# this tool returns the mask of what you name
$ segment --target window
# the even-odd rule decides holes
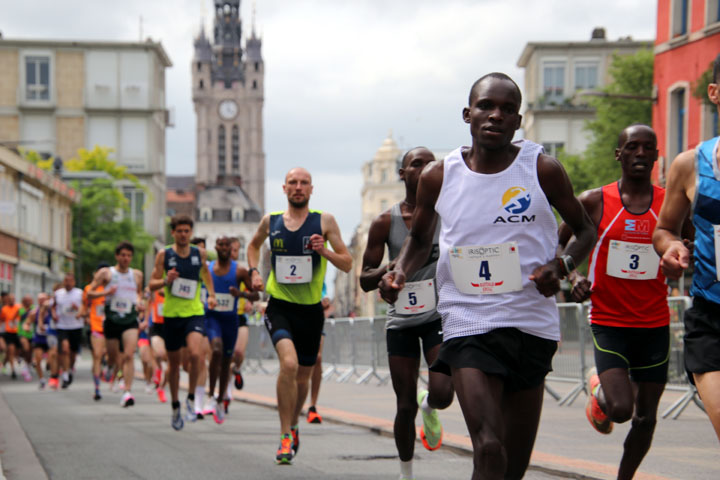
[[[254,69],[256,72],[259,71],[259,62],[254,62]]]
[[[706,26],[714,23],[720,22],[720,0],[708,0],[706,3],[707,8],[706,15]]]
[[[129,211],[128,209],[125,215],[139,225],[144,225],[144,208],[145,196],[143,191],[132,188],[124,188],[123,191],[125,197],[128,202]]]
[[[221,176],[225,173],[226,167],[226,136],[225,129],[224,125],[220,125],[218,133],[218,172]]]
[[[231,151],[232,159],[232,170],[234,174],[239,174],[240,170],[239,165],[239,130],[237,125],[233,125],[232,132],[232,153]]]
[[[672,15],[672,35],[673,37],[685,35],[688,33],[689,7],[689,0],[673,0]]]
[[[543,91],[544,95],[548,101],[553,102],[562,101],[564,97],[565,77],[565,64],[561,62],[550,62],[543,65]]]
[[[252,82],[252,89],[257,89],[257,82],[258,81],[254,80]]]
[[[668,138],[669,142],[668,155],[669,159],[674,159],[678,154],[687,149],[686,128],[687,119],[686,110],[686,88],[680,87],[673,90],[670,94],[670,110],[668,132]]]
[[[25,59],[25,74],[26,96],[26,100],[50,100],[50,58],[46,56],[27,56]]]
[[[202,79],[199,82],[199,89],[204,89],[204,83]]]
[[[202,70],[202,64],[201,62],[197,62],[197,72],[201,72]]]
[[[560,151],[564,149],[564,142],[543,142],[542,145],[544,149],[546,154],[556,158]]]
[[[596,63],[578,63],[575,67],[575,90],[584,89],[595,89],[598,84],[597,80],[598,74],[598,67]]]

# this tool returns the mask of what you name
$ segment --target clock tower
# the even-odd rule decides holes
[[[260,209],[264,211],[265,157],[263,146],[264,63],[261,52],[262,42],[256,35],[253,23],[251,34],[243,39],[240,12],[240,0],[214,0],[214,23],[212,38],[207,37],[203,28],[194,42],[194,56],[191,67],[192,75],[192,93],[197,125],[196,184],[199,189],[217,186],[239,186]]]

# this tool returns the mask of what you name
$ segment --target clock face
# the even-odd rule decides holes
[[[226,120],[232,119],[237,115],[238,111],[238,106],[236,102],[232,100],[223,100],[219,105],[219,113],[222,118]]]

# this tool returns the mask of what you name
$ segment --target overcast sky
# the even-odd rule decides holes
[[[593,27],[605,26],[609,40],[629,35],[636,39],[652,39],[655,35],[656,2],[649,0],[441,0],[257,0],[256,30],[262,35],[266,77],[264,119],[267,180],[266,211],[285,208],[280,186],[286,170],[300,164],[314,173],[315,193],[310,205],[334,213],[347,241],[360,218],[360,166],[371,158],[390,130],[402,148],[423,144],[435,150],[449,150],[468,141],[469,134],[460,114],[473,80],[490,71],[506,71],[522,86],[523,71],[515,66],[524,45],[530,41],[588,40]],[[167,105],[175,109],[175,127],[167,131],[167,174],[193,174],[195,170],[195,120],[191,99],[190,70],[193,37],[198,33],[204,13],[209,28],[213,0],[22,0],[0,0],[0,30],[6,38],[35,38],[134,41],[140,38],[140,16],[143,20],[143,35],[161,41],[174,65],[167,72]],[[252,1],[243,0],[244,34],[249,35]]]

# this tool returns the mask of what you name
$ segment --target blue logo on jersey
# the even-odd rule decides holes
[[[502,203],[503,207],[508,213],[515,214],[519,214],[524,212],[530,207],[531,199],[529,192],[527,192],[525,188],[516,186],[508,189],[502,196]]]

